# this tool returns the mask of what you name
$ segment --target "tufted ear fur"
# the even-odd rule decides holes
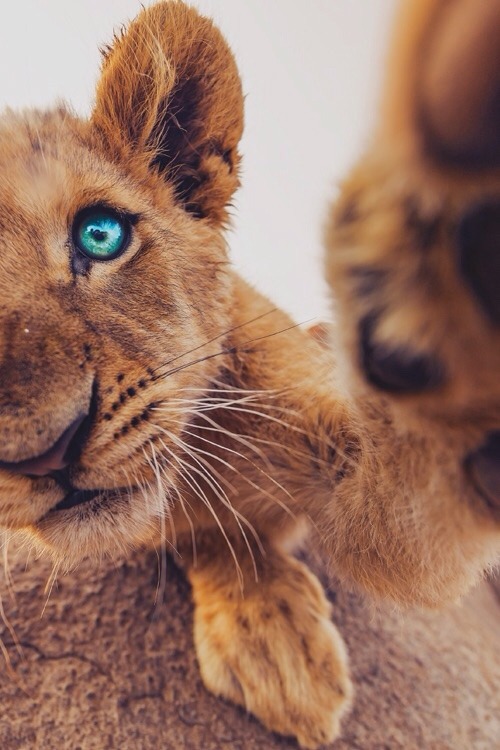
[[[387,82],[384,99],[382,130],[390,144],[406,141],[446,165],[456,164],[463,168],[491,168],[500,165],[500,0],[403,0],[389,60]]]
[[[194,217],[207,219],[215,224],[225,222],[227,205],[238,184],[239,155],[237,149],[243,126],[243,100],[239,75],[233,56],[223,37],[210,20],[199,15],[197,11],[181,2],[170,0],[145,8],[105,52],[101,78],[98,86],[92,120],[104,138],[106,144],[119,154],[129,149],[146,155],[151,167],[159,171],[172,186],[177,199]]]

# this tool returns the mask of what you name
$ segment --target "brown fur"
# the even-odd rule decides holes
[[[327,273],[340,304],[339,361],[237,276],[228,265],[223,232],[228,201],[238,184],[238,142],[242,129],[242,97],[238,74],[230,51],[213,24],[182,3],[168,2],[146,8],[106,53],[92,118],[83,123],[66,110],[5,115],[0,126],[0,194],[2,243],[0,286],[0,461],[15,462],[43,454],[80,413],[95,409],[81,455],[68,467],[72,487],[103,490],[99,497],[67,510],[53,510],[66,493],[51,476],[35,478],[0,469],[0,522],[51,552],[59,569],[145,544],[172,545],[189,574],[196,606],[195,638],[202,676],[210,690],[248,707],[271,729],[296,736],[305,748],[332,740],[352,696],[343,644],[330,620],[327,602],[316,578],[289,555],[305,514],[312,520],[336,571],[367,590],[406,603],[436,605],[462,594],[494,560],[499,544],[498,509],[476,492],[462,465],[500,420],[498,329],[489,324],[455,269],[449,231],[470,202],[499,190],[497,173],[488,171],[473,179],[449,165],[445,148],[449,118],[435,118],[434,78],[429,97],[418,73],[419,49],[428,19],[440,3],[411,4],[397,36],[406,41],[400,78],[390,75],[382,123],[372,148],[346,183],[328,232]],[[376,310],[375,335],[386,345],[432,353],[444,362],[447,378],[432,394],[417,397],[382,397],[367,388],[358,371],[358,323]],[[70,238],[73,218],[83,207],[104,203],[135,215],[131,245],[121,257],[78,270]],[[416,99],[431,112],[432,135],[419,136]],[[462,141],[453,133],[453,148],[468,151],[472,129]]]

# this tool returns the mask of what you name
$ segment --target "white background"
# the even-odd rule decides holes
[[[327,294],[321,278],[321,233],[328,202],[335,194],[335,185],[361,150],[374,118],[385,47],[395,0],[195,0],[192,4],[216,19],[237,56],[246,95],[246,128],[242,149],[244,156],[243,185],[236,197],[233,225],[229,238],[235,267],[301,322],[328,314]],[[140,0],[22,0],[4,4],[0,27],[0,107],[46,107],[63,97],[83,116],[89,111],[100,61],[98,46],[111,39],[113,31],[140,11]]]

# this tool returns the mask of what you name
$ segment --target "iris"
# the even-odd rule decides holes
[[[101,261],[112,260],[122,253],[128,244],[130,235],[128,222],[111,209],[103,208],[95,208],[86,210],[78,216],[73,229],[73,236],[74,242],[79,251],[91,259]]]

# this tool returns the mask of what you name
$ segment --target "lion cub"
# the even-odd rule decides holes
[[[336,408],[328,358],[311,339],[232,271],[223,234],[227,218],[226,207],[238,185],[238,146],[243,124],[243,100],[239,76],[230,50],[212,22],[181,2],[162,2],[145,9],[106,52],[91,120],[82,122],[64,108],[4,115],[0,122],[0,222],[2,243],[0,285],[0,524],[24,532],[66,569],[82,560],[122,554],[135,545],[153,545],[174,550],[192,582],[195,605],[195,642],[202,676],[208,689],[248,708],[271,729],[296,737],[304,747],[313,748],[335,737],[351,694],[344,646],[330,618],[330,606],[317,579],[288,552],[293,539],[300,535],[301,515],[309,499],[323,492],[325,502],[339,475],[349,471],[347,440],[336,427],[343,410]],[[323,395],[330,405],[313,414]],[[335,448],[328,437],[339,433]]]
[[[210,690],[249,709],[270,729],[295,737],[305,749],[333,741],[352,695],[344,646],[330,618],[330,605],[316,577],[290,553],[303,531],[305,514],[313,520],[336,571],[370,591],[408,603],[436,604],[463,592],[499,551],[499,485],[498,308],[488,280],[498,277],[488,228],[495,227],[499,176],[481,152],[479,162],[453,129],[454,116],[441,118],[440,67],[458,37],[447,34],[435,73],[418,90],[429,139],[418,138],[423,120],[413,109],[416,51],[445,2],[412,2],[398,34],[404,41],[389,87],[384,122],[374,147],[346,185],[329,232],[328,275],[339,296],[343,345],[349,353],[335,367],[330,353],[236,275],[229,264],[224,237],[228,204],[237,186],[244,100],[232,52],[211,22],[181,2],[163,2],[146,8],[106,52],[91,119],[82,122],[64,108],[4,115],[0,121],[0,351],[0,524],[25,534],[66,569],[84,559],[120,555],[138,544],[172,548],[191,580],[195,605],[194,637],[203,681]],[[469,251],[478,230],[487,273]],[[460,243],[462,268],[458,271],[450,238]]]

